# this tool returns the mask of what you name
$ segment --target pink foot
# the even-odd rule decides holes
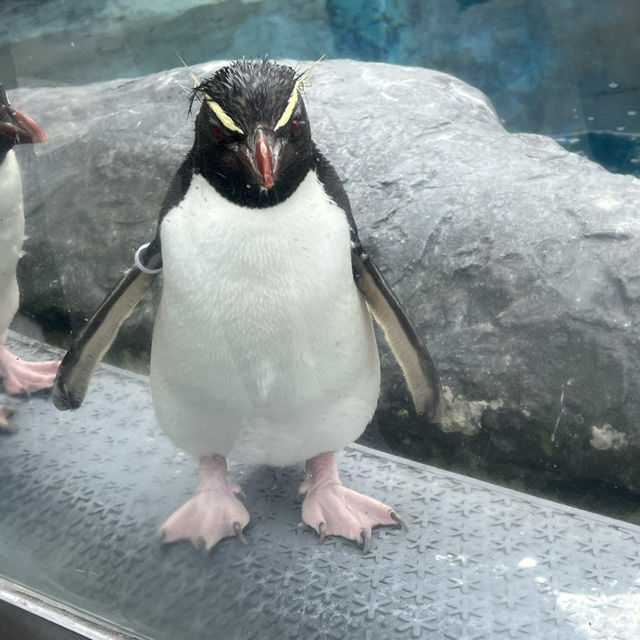
[[[11,429],[7,420],[16,412],[9,407],[4,406],[0,405],[0,433],[10,433]]]
[[[197,548],[202,548],[207,552],[224,537],[236,536],[246,544],[242,531],[249,521],[250,517],[245,507],[234,494],[241,493],[241,488],[228,477],[225,457],[216,455],[212,456],[203,456],[200,461],[200,476],[196,494],[168,518],[161,528],[160,537],[162,543],[169,543],[188,538]]]
[[[52,387],[60,362],[56,361],[36,362],[27,362],[11,354],[5,346],[0,345],[0,378],[3,382],[4,390],[11,395],[16,395],[24,392],[29,393]]]
[[[299,490],[300,494],[307,493],[302,505],[302,518],[305,523],[315,529],[320,536],[320,543],[324,540],[325,536],[336,535],[362,543],[364,552],[369,550],[372,526],[396,525],[406,528],[403,522],[390,507],[376,500],[344,487],[340,480],[335,461],[333,452],[326,452],[307,461],[307,475]]]

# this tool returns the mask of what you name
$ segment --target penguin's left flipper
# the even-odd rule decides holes
[[[55,380],[52,394],[54,405],[60,410],[77,409],[83,401],[93,372],[113,342],[121,325],[134,309],[153,280],[153,276],[143,272],[136,266],[132,266],[105,299],[77,336],[62,361]],[[159,268],[161,261],[160,249],[154,250],[153,244],[146,250],[145,263],[149,269]]]
[[[430,422],[440,422],[443,413],[441,385],[437,371],[425,344],[398,299],[372,259],[365,250],[358,237],[357,229],[347,194],[334,168],[316,148],[315,157],[317,174],[327,193],[344,212],[350,228],[352,252],[352,266],[354,279],[376,321],[384,331],[386,340],[402,370],[417,413],[425,416]]]
[[[355,281],[363,295],[374,318],[384,332],[385,338],[402,370],[417,413],[426,417],[430,422],[439,422],[442,417],[442,392],[438,373],[425,344],[390,287],[370,256],[365,251],[361,244],[354,241],[352,251],[352,264]]]

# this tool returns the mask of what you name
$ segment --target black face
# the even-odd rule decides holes
[[[196,134],[193,152],[196,168],[218,191],[233,202],[249,207],[268,207],[284,200],[295,191],[312,166],[313,148],[307,114],[299,91],[300,83],[294,69],[266,60],[241,60],[221,69],[194,90],[194,96],[203,102],[196,120]]]

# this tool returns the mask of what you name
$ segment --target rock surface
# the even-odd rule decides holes
[[[639,180],[615,175],[539,136],[507,134],[484,95],[451,76],[429,70],[347,61],[329,61],[318,66],[307,99],[315,139],[345,180],[362,238],[426,338],[447,389],[451,407],[441,427],[421,425],[411,414],[402,378],[387,351],[383,356],[384,380],[379,423],[396,452],[498,475],[515,464],[530,480],[544,476],[550,482],[579,479],[607,483],[640,492],[640,368],[639,347],[640,259]],[[151,237],[166,185],[191,143],[192,123],[180,84],[192,86],[187,71],[180,69],[143,78],[75,87],[14,90],[12,100],[45,127],[50,142],[22,153],[29,239],[20,270],[23,311],[51,324],[79,326],[130,262],[135,248]],[[123,328],[119,350],[148,348],[153,311],[150,299]],[[214,68],[207,65],[193,68],[200,77]]]

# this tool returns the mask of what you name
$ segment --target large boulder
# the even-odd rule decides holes
[[[535,475],[606,482],[640,492],[640,372],[638,314],[640,295],[640,224],[636,216],[640,184],[634,177],[615,175],[539,136],[507,133],[484,95],[453,77],[425,69],[332,60],[318,66],[307,99],[315,139],[343,177],[363,239],[426,339],[445,384],[449,408],[441,426],[424,426],[412,414],[401,376],[388,351],[383,352],[384,379],[379,423],[396,452],[494,472],[512,464]],[[146,77],[76,87],[25,89],[13,92],[12,100],[44,126],[50,142],[21,151],[29,237],[20,270],[23,312],[76,330],[132,260],[133,250],[153,235],[158,208],[170,178],[191,144],[193,123],[181,85],[192,86],[187,70],[178,69]],[[122,329],[118,352],[144,352],[148,347],[153,313],[151,296]],[[199,77],[212,71],[213,64],[193,68]]]

